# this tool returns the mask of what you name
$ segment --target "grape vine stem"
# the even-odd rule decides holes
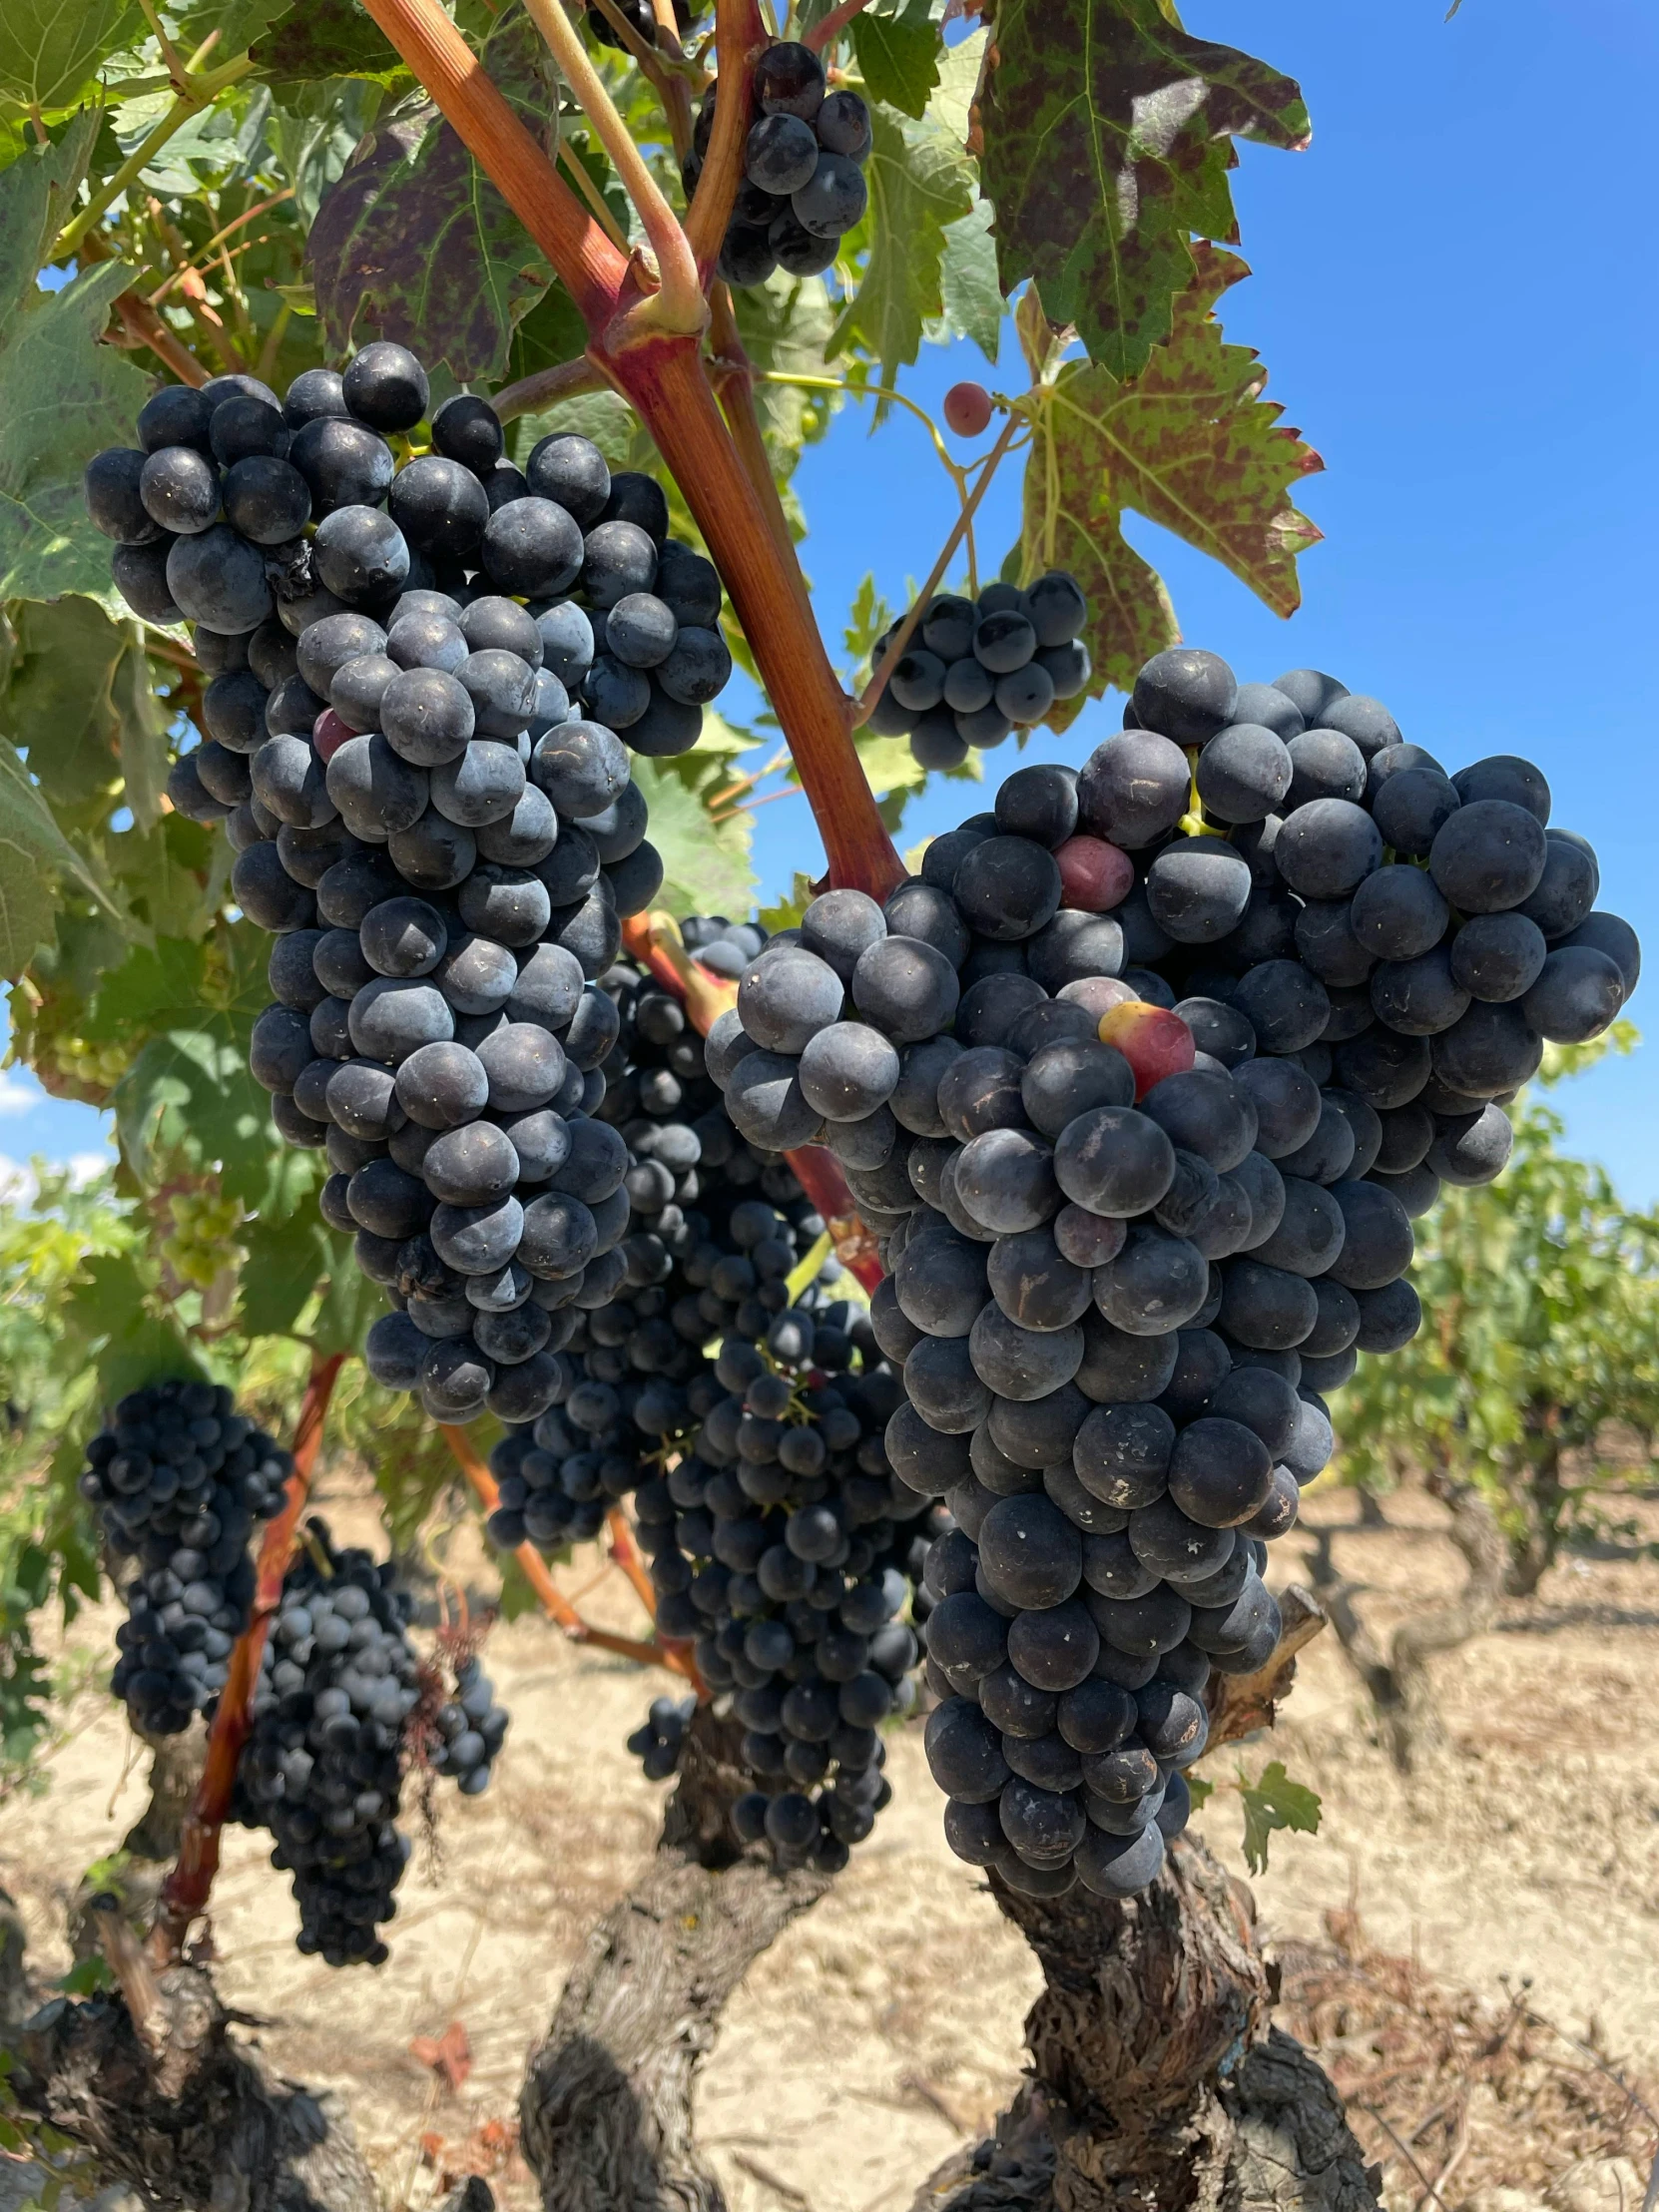
[[[588,357],[633,404],[680,488],[720,572],[788,741],[826,845],[831,882],[884,899],[905,875],[851,740],[853,704],[840,687],[818,630],[791,545],[780,544],[767,500],[714,395],[696,332],[669,332],[636,319],[640,306],[653,304],[640,285],[637,259],[624,259],[592,220],[496,87],[436,0],[366,0],[364,5],[553,265],[589,331]],[[722,0],[722,21],[738,21],[754,0]]]
[[[628,918],[622,925],[624,948],[684,1004],[698,1033],[706,1037],[721,1014],[737,1003],[737,986],[715,977],[687,953],[677,921],[664,911]],[[883,1276],[874,1239],[862,1222],[840,1166],[831,1152],[813,1144],[787,1152],[785,1157],[830,1231],[837,1258],[852,1272],[867,1294],[873,1293]]]
[[[708,312],[696,260],[685,233],[629,133],[561,0],[525,0],[529,12],[611,162],[640,219],[655,260],[654,273],[637,253],[633,258],[636,277],[654,297],[636,312],[641,326],[648,320],[653,328],[676,333],[699,333],[707,326]]]
[[[677,161],[683,161],[691,146],[692,124],[690,92],[676,36],[673,57],[666,56],[662,46],[663,28],[658,17],[658,44],[648,44],[615,0],[595,0],[599,8],[657,94],[668,122]],[[680,66],[666,66],[671,60]]]
[[[505,387],[493,396],[491,403],[502,422],[545,410],[563,400],[610,388],[608,377],[585,355],[536,372]]]
[[[704,1689],[689,1648],[654,1637],[649,1640],[627,1638],[588,1623],[558,1587],[536,1547],[527,1540],[515,1548],[514,1556],[544,1611],[572,1642],[587,1643],[642,1665],[659,1666],[684,1675],[704,1695]],[[462,1427],[440,1423],[446,1442],[486,1515],[497,1509],[500,1494],[494,1478]],[[633,1583],[634,1577],[617,1546],[615,1529],[611,1530],[613,1559]],[[627,1553],[639,1565],[630,1538]]]
[[[685,230],[705,284],[712,278],[742,180],[755,66],[769,39],[756,0],[718,0],[716,31],[721,81],[726,87],[726,98],[716,100],[714,127],[688,215]]]
[[[148,1945],[157,1965],[177,1963],[190,1925],[205,1911],[219,1866],[221,1830],[230,1813],[240,1757],[252,1733],[254,1700],[271,1621],[279,1606],[283,1580],[299,1540],[299,1523],[308,1496],[332,1391],[345,1354],[314,1360],[293,1434],[292,1463],[281,1512],[268,1524],[260,1551],[250,1624],[233,1647],[226,1684],[210,1727],[203,1775],[184,1825],[178,1859],[163,1888]]]
[[[189,122],[225,90],[250,74],[255,64],[247,56],[206,77],[195,78],[181,65],[177,79],[180,89],[170,110],[60,233],[51,250],[51,262],[67,261],[120,197],[138,180],[158,152]]]

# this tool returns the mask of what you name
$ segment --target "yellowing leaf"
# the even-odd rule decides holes
[[[1021,569],[1027,580],[1053,566],[1072,570],[1090,601],[1089,647],[1094,664],[1092,691],[1129,687],[1141,663],[1180,635],[1164,583],[1121,537],[1122,510],[1137,510],[1223,563],[1278,613],[1289,615],[1301,601],[1296,557],[1321,535],[1290,501],[1290,485],[1324,465],[1295,431],[1280,426],[1281,407],[1261,397],[1267,377],[1252,349],[1226,342],[1210,302],[1248,272],[1235,256],[1200,246],[1197,280],[1176,304],[1172,338],[1133,382],[1121,382],[1099,366],[1078,360],[1065,364],[1036,395],[1032,447],[1025,475]],[[1081,708],[1076,700],[1056,712],[1052,726],[1064,729]]]

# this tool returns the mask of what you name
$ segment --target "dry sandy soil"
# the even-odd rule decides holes
[[[1509,1608],[1497,1631],[1436,1664],[1448,1747],[1409,1779],[1391,1767],[1333,1634],[1312,1646],[1278,1735],[1215,1762],[1217,1783],[1279,1757],[1325,1801],[1319,1837],[1279,1836],[1256,1894],[1265,1935],[1293,1957],[1325,1939],[1327,1912],[1357,1906],[1370,1941],[1500,2010],[1512,1992],[1577,2037],[1592,2032],[1647,2080],[1659,2070],[1659,1566],[1612,1549],[1558,1566],[1534,1604]],[[492,1791],[478,1802],[440,1793],[438,1834],[405,1879],[387,1967],[338,1975],[294,1952],[292,1906],[254,1836],[230,1830],[212,1924],[223,1995],[268,2022],[262,2040],[284,2072],[344,2092],[390,2208],[430,2205],[447,2168],[488,2170],[510,2208],[535,2203],[510,2135],[525,2047],[545,2024],[582,1936],[652,1851],[664,1789],[645,1783],[622,1743],[656,1688],[628,1663],[570,1646],[538,1618],[496,1628],[486,1658],[514,1719]],[[945,1851],[917,1730],[890,1745],[895,1800],[832,1893],[760,1960],[734,2002],[700,2090],[699,2130],[739,2212],[897,2212],[926,2172],[1005,2103],[1019,2077],[1022,2017],[1039,1984],[1034,1960],[970,1871]],[[66,1910],[82,1869],[114,1848],[146,1802],[119,1712],[93,1694],[78,1703],[47,1794],[0,1810],[0,1881],[23,1906],[38,1975],[67,1966]],[[1309,1499],[1376,1629],[1460,1582],[1438,1506],[1411,1492],[1389,1501],[1387,1527],[1361,1527],[1352,1492]],[[1440,2189],[1444,2212],[1637,2212],[1647,2167],[1603,2158],[1560,2180],[1571,2146],[1520,2146],[1469,2160]],[[464,2024],[473,2066],[457,2093],[409,2050],[456,2021]],[[336,1473],[318,1499],[340,1538],[370,1538],[373,1518],[359,1486]],[[1240,1806],[1224,1786],[1201,1817],[1208,1840],[1240,1874]],[[615,1574],[584,1600],[594,1617],[637,1630],[636,1602]],[[1433,2201],[1402,2155],[1386,2169],[1390,2205]],[[453,1570],[487,1588],[489,1571],[473,1553],[456,1553]],[[560,1571],[573,1593],[597,1571],[590,1553]],[[1302,1579],[1301,1538],[1291,1536],[1278,1573]],[[76,1642],[108,1636],[113,1617],[79,1623]],[[1403,2012],[1422,2014],[1425,2000],[1411,1982]]]

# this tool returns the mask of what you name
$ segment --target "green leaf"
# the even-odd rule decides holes
[[[1267,1870],[1270,1834],[1280,1829],[1309,1834],[1318,1833],[1321,1817],[1321,1799],[1312,1789],[1290,1780],[1283,1762],[1275,1761],[1265,1768],[1257,1783],[1251,1786],[1240,1769],[1239,1791],[1245,1814],[1243,1848],[1249,1872],[1258,1876]]]
[[[813,878],[807,872],[797,871],[794,875],[790,892],[775,903],[758,909],[758,919],[770,934],[799,925],[808,906],[816,895]]]
[[[114,1973],[102,1954],[94,1954],[82,1959],[54,1983],[55,1988],[66,1995],[84,1997],[116,1986]]]
[[[113,1042],[183,1018],[204,1001],[206,956],[201,943],[163,935],[151,945],[132,946],[120,964],[104,973],[81,1024],[81,1033],[89,1043]]]
[[[731,781],[730,757],[717,751],[705,759],[697,752],[673,764],[636,757],[633,777],[650,805],[650,838],[663,857],[666,876],[657,903],[676,914],[722,912],[735,915],[749,911],[756,879],[751,858],[753,823],[749,813],[729,814],[717,824],[707,811],[706,800]],[[687,764],[703,761],[693,780],[687,776]]]
[[[316,1313],[309,1323],[308,1340],[317,1354],[325,1357],[334,1352],[359,1353],[368,1328],[387,1310],[380,1288],[363,1275],[352,1259],[347,1242],[339,1236],[327,1236],[323,1238],[328,1273]]]
[[[1215,1784],[1189,1771],[1187,1781],[1194,1811],[1200,1809],[1214,1793],[1216,1788]]]
[[[162,821],[161,803],[170,767],[168,716],[154,689],[139,625],[128,624],[129,643],[115,674],[111,696],[118,720],[118,746],[125,801],[141,830],[153,830]]]
[[[858,69],[870,97],[918,119],[926,112],[929,98],[939,82],[940,27],[931,19],[929,0],[903,0],[899,12],[877,14],[868,8],[851,22],[852,41]]]
[[[942,319],[949,334],[971,338],[994,366],[998,357],[1004,306],[997,272],[995,243],[992,233],[994,214],[988,202],[981,201],[961,220],[947,227],[941,271]]]
[[[150,394],[150,380],[116,350],[98,343],[113,297],[125,288],[131,275],[115,262],[84,269],[62,291],[40,291],[34,278],[72,205],[99,124],[96,113],[77,120],[59,145],[29,149],[0,175],[0,598],[46,599],[71,591],[98,597],[110,594],[109,545],[85,514],[80,478],[88,460],[106,445],[131,443],[136,412]]]
[[[92,1358],[98,1375],[101,1402],[107,1408],[127,1392],[168,1376],[204,1378],[207,1370],[175,1322],[155,1317],[147,1303],[145,1282],[132,1255],[99,1255],[88,1261],[65,1306],[65,1333]]]
[[[1166,587],[1121,535],[1121,511],[1131,507],[1223,563],[1278,613],[1289,615],[1301,600],[1295,559],[1321,534],[1291,503],[1288,487],[1324,464],[1295,432],[1279,426],[1280,406],[1260,398],[1267,377],[1252,349],[1226,343],[1210,303],[1247,272],[1235,256],[1200,245],[1195,284],[1176,302],[1171,338],[1133,382],[1122,383],[1103,368],[1079,360],[1067,364],[1034,394],[1033,441],[1025,472],[1021,570],[1027,580],[1053,566],[1070,569],[1091,601],[1086,639],[1094,664],[1091,696],[1111,685],[1127,690],[1141,664],[1179,635]],[[1050,725],[1061,730],[1077,717],[1082,701],[1057,708]]]
[[[23,155],[6,169],[0,190],[0,307],[6,319],[29,304],[37,289],[36,277],[58,233],[68,221],[98,138],[101,119],[95,113],[76,118],[56,144],[41,146],[30,140]]]
[[[872,110],[873,147],[866,171],[870,192],[868,258],[862,281],[839,318],[827,349],[831,358],[858,343],[879,363],[882,382],[891,384],[898,368],[916,361],[927,323],[943,314],[943,267],[948,227],[967,215],[973,203],[974,169],[967,154],[933,121],[908,122],[879,105]],[[884,402],[876,408],[879,421],[887,410]]]
[[[1034,276],[1051,321],[1078,327],[1092,358],[1120,377],[1134,375],[1171,333],[1171,302],[1194,276],[1190,234],[1228,241],[1237,236],[1227,175],[1235,136],[1291,150],[1307,145],[1311,126],[1295,82],[1232,48],[1190,36],[1167,18],[1156,0],[1002,0],[976,111],[984,190],[996,208],[996,237],[1003,290]]]
[[[793,279],[780,270],[764,285],[737,289],[733,297],[740,338],[755,368],[765,374],[825,375],[834,316],[823,278]],[[806,446],[821,441],[843,402],[841,393],[762,380],[754,385],[754,402],[776,479],[786,487]],[[793,507],[793,496],[786,491],[786,503]]]
[[[266,135],[280,177],[293,190],[293,212],[302,231],[308,233],[323,199],[347,169],[372,120],[378,115],[384,96],[380,84],[369,80],[342,78],[323,81],[289,97],[280,91],[274,97],[266,121]],[[311,285],[274,281],[274,288],[300,313],[314,317],[315,303]],[[284,260],[283,273],[297,274],[295,267]]]
[[[878,590],[873,571],[866,571],[853,598],[843,632],[843,640],[854,670],[867,671],[875,642],[887,632],[894,619],[893,611]]]
[[[68,874],[118,921],[123,918],[118,907],[59,829],[38,789],[31,783],[12,748],[0,742],[0,973],[11,978],[21,974],[37,945],[50,940],[53,901],[50,886],[55,875]]]
[[[0,102],[24,111],[34,108],[55,115],[74,106],[93,91],[101,64],[143,30],[143,18],[134,0],[6,0],[0,11]]]
[[[213,882],[228,877],[226,841],[216,830],[170,812],[150,831],[137,828],[110,837],[107,847],[113,871],[131,898],[133,908],[156,933],[178,936],[203,935],[213,927],[220,900],[210,895]]]
[[[300,1210],[283,1218],[259,1219],[244,1226],[238,1237],[249,1254],[240,1274],[241,1323],[248,1336],[291,1334],[322,1276],[328,1273],[331,1257],[327,1247],[327,1235],[316,1216],[313,1203],[306,1203]]]
[[[276,0],[217,0],[222,11],[243,19],[264,16],[265,24],[253,24],[243,33],[259,75],[276,87],[303,87],[320,80],[354,77],[389,78],[403,66],[396,50],[356,0],[305,0],[289,7]],[[227,42],[226,53],[239,50]]]
[[[50,873],[35,862],[32,856],[11,846],[0,830],[0,975],[13,980],[21,977],[38,948],[49,942],[53,934],[55,901]]]
[[[91,826],[107,817],[118,768],[116,752],[119,724],[112,684],[127,654],[128,640],[93,601],[76,595],[50,604],[22,604],[16,615],[18,647],[10,687],[0,706],[0,726],[16,746],[28,749],[29,770],[59,815],[83,815]],[[148,695],[148,670],[140,654],[142,682]]]
[[[578,357],[586,345],[586,328],[564,285],[553,281],[542,296],[517,323],[513,333],[507,371],[512,382]]]
[[[245,1042],[226,1018],[209,1016],[203,1025],[174,1028],[151,1038],[114,1090],[113,1098],[123,1158],[141,1183],[153,1188],[181,1164],[201,1173],[218,1167],[226,1192],[256,1206],[267,1182],[272,1139],[267,1100],[247,1070]]]
[[[451,128],[425,105],[370,131],[350,166],[321,202],[306,251],[328,345],[343,352],[359,330],[416,346],[428,364],[444,362],[459,382],[498,377],[506,367],[515,327],[550,286],[552,270],[493,185],[488,182]],[[522,7],[515,7],[486,40],[482,58],[488,73],[550,155],[557,146],[558,85],[548,51]]]

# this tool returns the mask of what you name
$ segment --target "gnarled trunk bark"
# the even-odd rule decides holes
[[[347,2117],[335,2101],[274,2076],[257,2054],[230,2039],[229,2020],[204,1972],[185,1965],[154,1973],[132,1930],[108,1908],[94,1914],[121,1989],[78,2002],[56,1997],[24,2021],[15,2038],[10,2084],[22,2112],[47,2123],[91,2151],[101,2181],[128,2185],[162,2212],[377,2212],[378,2196]]]
[[[1108,1904],[1077,1888],[1058,1901],[1026,1899],[990,1878],[999,1907],[1027,1936],[1042,1962],[1047,1986],[1027,2018],[1033,2075],[990,2140],[958,2153],[923,2184],[911,2212],[1377,2212],[1378,2192],[1328,2076],[1297,2041],[1270,2025],[1275,1976],[1257,1949],[1250,1894],[1222,1872],[1199,1841],[1183,1838],[1148,1893],[1124,1904]]]
[[[1033,1901],[990,1878],[993,1896],[1039,1953],[1048,1985],[1026,2022],[1034,2073],[991,2142],[964,2153],[928,2181],[916,2203],[943,2212],[1373,2212],[1378,2200],[1329,2080],[1298,2043],[1270,2027],[1274,1975],[1256,1947],[1250,1893],[1224,1875],[1199,1842],[1183,1839],[1146,1897],[1113,1906],[1078,1888],[1061,1900]],[[721,2188],[698,2156],[690,2115],[697,2070],[714,2043],[721,2009],[750,1962],[830,1886],[823,1876],[780,1875],[730,1846],[729,1808],[746,1785],[734,1762],[735,1729],[700,1714],[657,1855],[639,1885],[596,1929],[529,2070],[521,2103],[521,2139],[549,2212],[725,2212]],[[1295,1673],[1295,1654],[1325,1623],[1309,1594],[1292,1588],[1282,1601],[1286,1632],[1273,1661],[1254,1678],[1214,1677],[1210,1741],[1219,1746],[1270,1725]]]
[[[828,1892],[831,1878],[807,1870],[776,1876],[762,1854],[739,1854],[730,1840],[729,1809],[751,1784],[736,1765],[737,1723],[717,1721],[705,1708],[695,1719],[657,1853],[641,1881],[597,1926],[567,1983],[546,2038],[530,2057],[521,2104],[521,2149],[538,2178],[547,2212],[724,2212],[724,2193],[698,2153],[691,2123],[695,2076],[717,2040],[722,2009],[752,1963],[794,1919]]]

